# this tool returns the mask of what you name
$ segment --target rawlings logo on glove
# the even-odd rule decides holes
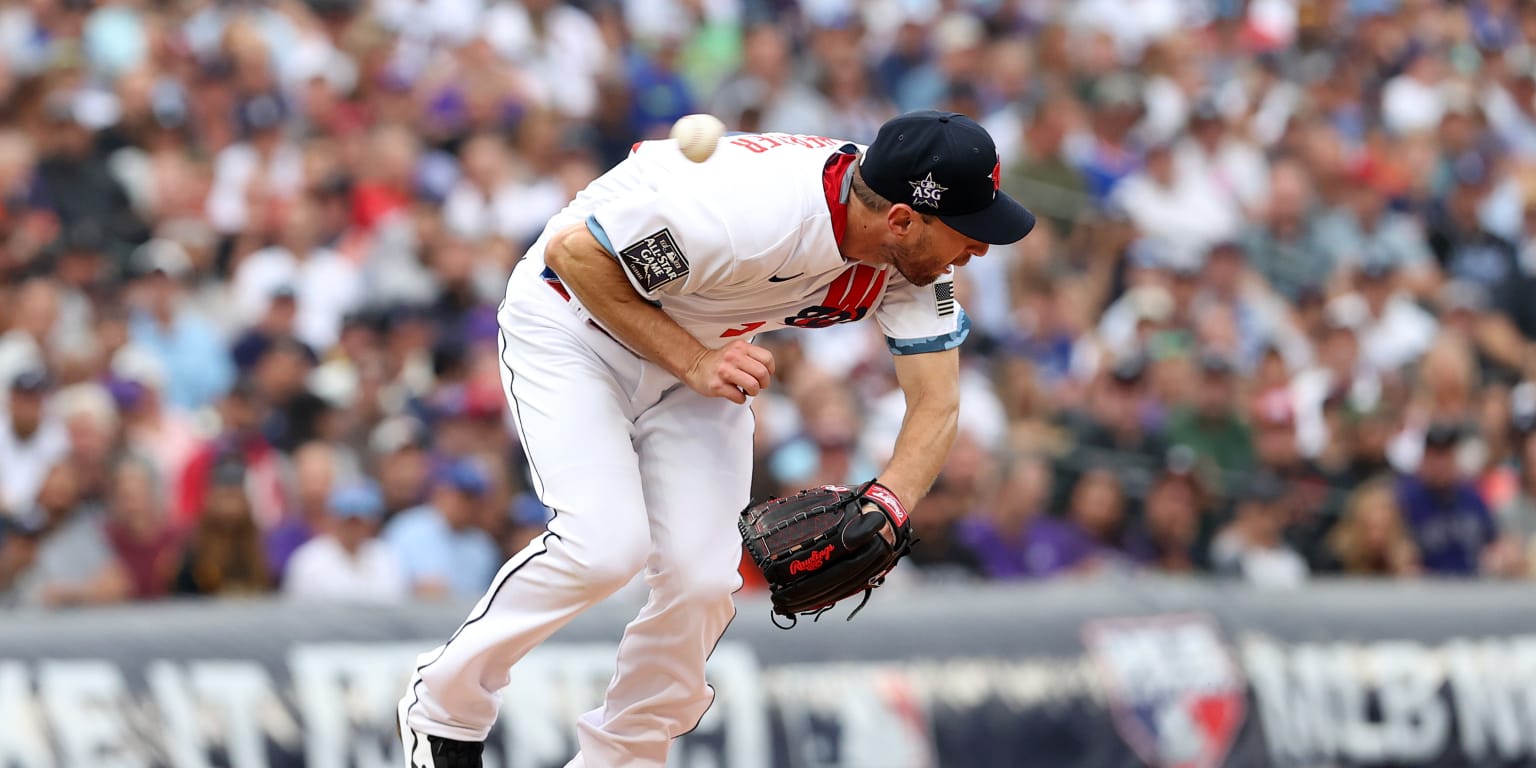
[[[810,572],[820,569],[829,559],[835,548],[832,544],[823,549],[812,553],[810,557],[791,563],[788,572],[792,575],[803,572]]]
[[[741,513],[739,528],[748,551],[768,582],[776,616],[788,617],[793,622],[798,615],[819,615],[840,601],[862,592],[864,597],[848,618],[860,611],[874,590],[915,544],[908,515],[896,495],[873,479],[856,490],[830,484],[752,505]]]

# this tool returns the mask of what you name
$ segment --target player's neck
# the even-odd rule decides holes
[[[880,247],[886,232],[885,219],[884,215],[873,211],[854,200],[848,206],[847,228],[839,245],[839,251],[845,260],[862,262],[875,266],[883,266],[890,263],[887,250]]]

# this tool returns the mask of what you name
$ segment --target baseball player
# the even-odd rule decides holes
[[[751,343],[755,334],[785,327],[816,328],[873,317],[885,333],[908,409],[890,460],[874,487],[884,505],[912,506],[924,495],[944,462],[956,432],[959,347],[971,325],[953,297],[951,271],[998,244],[1014,243],[1033,229],[1034,216],[999,189],[999,155],[985,130],[963,115],[925,111],[892,118],[867,148],[830,138],[773,133],[727,136],[706,163],[687,161],[674,141],[645,141],[553,218],[512,274],[499,316],[503,378],[538,496],[555,513],[547,532],[507,562],[463,624],[443,645],[420,656],[399,708],[400,730],[410,768],[477,768],[513,664],[579,613],[644,573],[650,598],[622,635],[614,677],[602,704],[577,722],[579,752],[568,765],[589,768],[662,768],[673,739],[694,729],[714,698],[705,678],[705,661],[732,619],[741,547],[736,515],[748,503],[753,417],[746,403],[770,384],[776,367],[769,352]]]

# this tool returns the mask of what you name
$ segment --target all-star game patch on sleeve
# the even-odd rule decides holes
[[[689,263],[668,228],[663,228],[618,251],[618,257],[627,271],[640,285],[645,292],[652,292],[669,283],[687,276],[689,272]]]
[[[970,320],[955,299],[952,278],[947,275],[929,286],[915,287],[898,276],[892,275],[890,288],[874,314],[886,337],[889,350],[896,355],[927,353],[952,349],[963,343],[971,328]]]
[[[718,216],[701,204],[697,195],[669,193],[664,189],[639,191],[601,204],[588,219],[588,229],[619,262],[636,291],[648,299],[657,300],[668,294],[679,295],[692,293],[728,277],[733,265],[733,252],[728,231]]]

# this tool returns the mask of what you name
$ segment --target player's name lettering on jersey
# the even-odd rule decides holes
[[[818,148],[843,145],[846,141],[819,136],[781,133],[747,134],[732,137],[729,143],[749,150],[755,153],[763,153],[780,146],[792,145],[807,148]]]

